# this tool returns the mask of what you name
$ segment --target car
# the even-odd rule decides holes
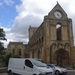
[[[67,69],[65,68],[63,68],[54,64],[47,64],[47,66],[51,67],[54,71],[55,75],[64,74],[68,73],[67,72]]]

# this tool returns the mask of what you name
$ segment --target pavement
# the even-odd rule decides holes
[[[9,75],[6,73],[0,73],[0,75]],[[68,70],[68,72],[75,72],[75,70]]]
[[[6,73],[0,73],[0,75],[9,75]]]
[[[75,72],[75,70],[66,70],[69,71]]]
[[[7,67],[4,67],[0,68],[0,75],[8,75],[7,72]],[[66,71],[71,72],[75,72],[75,69],[69,69]]]
[[[0,73],[6,73],[7,71],[7,67],[1,67],[0,69]]]

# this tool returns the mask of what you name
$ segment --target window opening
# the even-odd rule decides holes
[[[56,25],[56,29],[57,41],[58,41],[62,40],[61,33],[61,25],[59,24]]]
[[[19,49],[19,54],[21,57],[21,49]]]

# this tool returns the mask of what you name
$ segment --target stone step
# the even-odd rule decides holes
[[[0,69],[0,73],[6,73],[7,71],[7,67],[1,67]]]

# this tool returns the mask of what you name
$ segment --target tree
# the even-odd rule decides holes
[[[3,28],[0,28],[0,40],[6,40],[5,35],[5,30],[4,32]]]
[[[0,28],[0,40],[6,40],[5,35],[5,30],[4,32],[3,28]]]
[[[4,45],[1,41],[2,40],[6,40],[5,35],[5,30],[4,32],[3,28],[0,28],[0,55],[1,55],[4,49]]]
[[[0,53],[1,55],[4,49],[3,44],[4,43],[0,42]]]

